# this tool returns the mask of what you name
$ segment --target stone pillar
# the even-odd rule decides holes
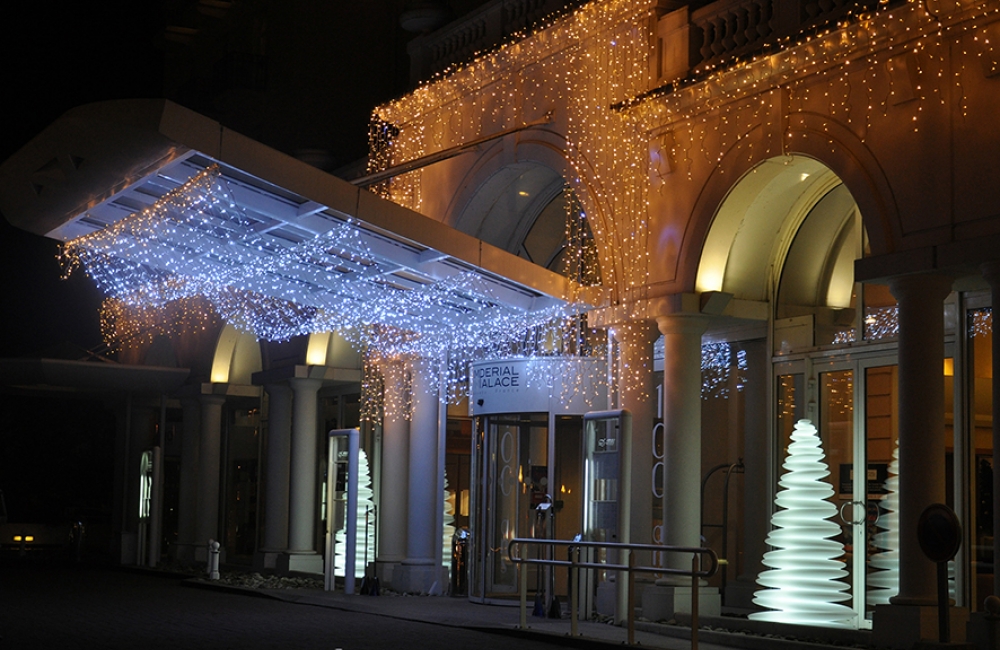
[[[1000,596],[1000,539],[1000,338],[991,333],[992,341],[992,406],[993,482],[992,486],[993,502],[993,554],[994,560],[993,583],[993,595]],[[1000,308],[1000,261],[983,265],[982,274],[991,286],[992,305],[995,312]],[[994,333],[997,326],[994,322]]]
[[[921,639],[937,639],[937,614],[936,567],[921,551],[916,534],[918,520],[925,508],[934,503],[945,503],[944,376],[943,372],[944,346],[943,302],[950,292],[953,279],[935,274],[900,276],[891,280],[889,287],[898,304],[899,518],[899,593],[890,599],[890,605],[876,606],[873,618],[873,644],[907,649]],[[967,610],[952,608],[952,640],[963,641]]]
[[[263,529],[262,546],[255,557],[255,565],[260,569],[275,569],[278,555],[288,547],[290,455],[292,411],[292,390],[285,384],[268,384],[265,388],[268,394],[268,411],[264,470]]]
[[[943,302],[951,290],[952,279],[935,275],[910,275],[892,279],[889,289],[898,302],[899,344],[898,348],[900,577],[899,593],[889,600],[897,605],[934,605],[936,601],[936,566],[923,555],[916,538],[917,522],[924,509],[931,503],[945,503],[944,378],[943,373],[944,343]]]
[[[199,450],[200,417],[198,400],[192,397],[181,398],[182,415],[181,448],[178,507],[178,540],[173,549],[173,557],[184,565],[193,562],[195,553],[197,522]]]
[[[207,559],[207,545],[209,538],[220,542],[219,517],[222,409],[226,397],[217,395],[201,395],[200,400],[200,437],[198,459],[198,511],[195,541],[196,560]]]
[[[424,359],[412,362],[411,373],[412,414],[411,412],[408,477],[408,506],[406,558],[397,570],[400,575],[394,577],[394,585],[402,591],[412,593],[435,593],[442,589],[440,568],[435,564],[435,545],[442,542],[442,533],[435,525],[438,520],[436,508],[443,508],[443,499],[437,495],[437,452],[439,404],[436,379],[432,364]]]
[[[292,378],[289,383],[294,393],[293,402],[289,469],[290,473],[288,546],[286,551],[278,560],[276,569],[283,573],[291,571],[318,573],[323,573],[323,558],[315,549],[317,489],[317,411],[318,401],[317,392],[323,383],[320,379]]]
[[[701,317],[682,315],[658,317],[657,323],[664,336],[663,420],[664,426],[664,456],[663,541],[664,545],[696,547],[701,545],[700,498],[701,472],[701,337],[707,326],[707,320]],[[668,556],[667,565],[676,568],[690,568],[690,559],[675,555]]]
[[[409,424],[406,418],[405,372],[401,363],[390,363],[383,369],[384,381],[384,410],[381,457],[380,499],[377,523],[379,545],[376,565],[380,582],[394,588],[394,571],[406,557],[407,541],[407,495],[409,478]]]
[[[708,324],[707,318],[696,314],[673,314],[657,317],[658,328],[664,336],[663,414],[664,438],[663,545],[697,547],[701,546],[700,496],[701,474],[701,338]],[[647,588],[643,595],[643,615],[652,620],[672,619],[674,613],[691,612],[691,582],[688,577],[668,577],[656,581],[656,586]],[[705,615],[717,615],[722,611],[718,589],[703,587],[699,594],[699,611]],[[664,563],[667,567],[691,570],[690,554],[668,553]]]
[[[631,514],[630,539],[632,543],[652,543],[652,509],[653,505],[652,486],[653,452],[652,447],[652,431],[656,415],[656,387],[653,381],[653,346],[660,333],[653,322],[647,321],[636,321],[615,327],[614,334],[619,343],[618,378],[621,407],[630,411],[632,415],[631,474]]]

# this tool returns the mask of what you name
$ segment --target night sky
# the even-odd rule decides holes
[[[245,0],[236,3],[225,21],[204,14],[196,0],[58,2],[8,3],[0,11],[0,23],[6,27],[0,46],[0,126],[0,160],[5,160],[68,109],[90,102],[135,97],[167,97],[277,149],[293,154],[300,149],[321,149],[329,152],[329,170],[362,158],[367,152],[367,120],[373,106],[408,91],[407,34],[398,26],[404,0],[367,0],[363,3]],[[101,345],[97,311],[101,298],[91,282],[81,274],[61,281],[56,242],[20,231],[0,218],[0,268],[3,312],[0,357],[38,356],[65,344],[88,349]],[[197,26],[200,35],[193,45],[182,45],[165,37],[171,26]]]
[[[95,100],[150,93],[160,85],[161,54],[149,44],[155,16],[139,14],[146,3],[43,2],[6,4],[0,12],[0,22],[6,26],[4,38],[0,40],[0,88],[4,88],[0,134],[0,158],[4,160],[69,108]],[[32,356],[67,341],[85,349],[101,344],[96,311],[101,299],[93,285],[83,276],[62,282],[56,257],[56,242],[15,229],[4,219],[0,221],[0,271],[2,278],[3,329],[0,338],[0,357]],[[129,79],[126,88],[120,80]]]

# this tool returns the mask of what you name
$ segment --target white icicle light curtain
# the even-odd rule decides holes
[[[838,627],[854,627],[855,614],[853,610],[839,603],[850,599],[847,584],[841,580],[847,574],[843,560],[844,546],[831,538],[841,534],[840,526],[829,519],[836,515],[836,507],[828,500],[834,493],[832,486],[823,480],[829,473],[816,428],[809,420],[800,420],[795,424],[780,483],[781,488],[776,497],[777,511],[772,517],[773,529],[767,538],[767,544],[776,549],[764,554],[763,564],[771,568],[760,573],[756,581],[765,589],[756,592],[754,602],[772,611],[752,613],[750,619],[796,624]]]
[[[329,218],[330,230],[297,243],[260,232],[235,199],[218,167],[211,166],[157,200],[154,204],[105,228],[66,243],[60,256],[67,274],[81,266],[107,295],[133,307],[162,308],[172,301],[195,296],[205,297],[225,322],[265,340],[285,340],[301,334],[335,331],[359,347],[367,346],[387,356],[403,354],[439,359],[446,354],[453,360],[511,347],[528,332],[575,313],[574,305],[557,305],[534,311],[524,310],[496,299],[486,281],[474,271],[460,271],[444,279],[423,279],[414,287],[400,286],[367,247],[357,223]]]

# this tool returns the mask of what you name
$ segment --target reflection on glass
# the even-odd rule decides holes
[[[864,524],[866,517],[864,503],[855,499],[855,464],[854,389],[854,370],[846,369],[819,374],[820,403],[819,408],[819,430],[823,446],[826,450],[831,475],[825,479],[831,483],[834,492],[833,501],[839,514],[835,519],[841,527],[841,534],[835,539],[843,544],[845,553],[844,560],[848,576],[844,579],[851,587],[852,594],[857,594],[859,587],[857,582],[858,570],[855,560],[857,551],[858,537],[855,533],[855,526]]]
[[[891,294],[887,285],[866,284],[863,291],[864,299],[864,340],[873,341],[895,338],[898,336],[898,310],[895,298]]]
[[[872,608],[877,604],[888,604],[890,598],[898,592],[899,571],[898,486],[898,419],[896,415],[896,399],[898,380],[898,366],[869,367],[865,371],[865,416],[867,471],[867,511],[866,532],[868,559],[866,566],[866,579],[868,590],[866,600],[866,617],[871,618]]]

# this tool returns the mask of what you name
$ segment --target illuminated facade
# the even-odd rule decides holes
[[[248,258],[200,248],[197,262],[157,266],[164,276],[133,278],[120,295],[170,296],[183,331],[202,313],[175,300],[209,300],[226,323],[206,324],[221,342],[174,361],[213,366],[195,392],[202,403],[183,418],[192,445],[217,450],[222,408],[266,392],[262,526],[252,550],[266,567],[314,570],[318,562],[319,474],[315,454],[319,414],[336,402],[337,426],[365,425],[379,512],[378,570],[400,589],[426,591],[441,583],[445,469],[459,527],[499,515],[487,500],[491,467],[469,470],[468,449],[517,425],[525,459],[509,465],[528,501],[574,468],[571,419],[519,412],[511,422],[470,414],[463,382],[468,362],[519,356],[601,357],[607,408],[628,408],[633,416],[630,540],[727,549],[728,569],[706,588],[706,601],[741,612],[752,608],[778,476],[794,423],[804,418],[816,423],[829,465],[854,622],[873,629],[876,644],[905,646],[936,635],[924,610],[935,602],[935,567],[922,556],[913,530],[924,507],[939,501],[956,509],[967,536],[954,570],[955,631],[1000,584],[993,566],[997,551],[992,315],[1000,236],[995,154],[1000,148],[993,108],[1000,103],[1000,13],[992,3],[955,0],[830,5],[769,0],[709,3],[696,9],[657,0],[594,0],[441,73],[410,94],[374,109],[370,174],[351,187],[274,156],[222,128],[221,146],[185,126],[198,120],[168,106],[154,126],[175,189],[217,163],[226,182],[244,189],[237,218],[218,217],[211,226],[236,231]],[[166,163],[142,167],[134,160],[119,165],[114,181],[80,181],[100,203],[48,204],[73,221],[21,226],[70,241],[70,254],[90,238],[110,241],[90,256],[129,259],[111,225],[137,210],[125,199],[111,217],[114,193],[146,182],[142,195],[159,197],[147,183]],[[410,312],[428,304],[426,347],[412,346],[405,320],[395,320],[382,282],[361,283],[375,274],[405,288]],[[686,608],[678,587],[662,579],[645,587],[642,605],[652,619]],[[508,585],[503,559],[482,555],[478,597],[503,596]],[[198,475],[199,509],[219,458],[181,454],[181,475]],[[208,511],[179,528],[181,546],[206,539],[220,513]],[[865,592],[885,570],[898,572],[898,592],[875,605]],[[361,229],[311,249],[308,238],[355,220]],[[256,238],[277,230],[288,243],[267,256],[255,254]],[[571,535],[580,506],[567,496],[555,529]],[[497,315],[436,329],[458,301],[462,311]],[[542,323],[576,309],[587,317],[551,336]],[[881,549],[871,541],[890,522],[899,527],[897,548]],[[358,304],[345,312],[309,300],[349,293]],[[275,322],[289,343],[256,345],[238,327],[269,339]],[[23,153],[19,173],[28,177],[50,154]],[[372,232],[408,249],[407,255],[385,255]],[[436,47],[432,33],[415,41],[416,58]],[[468,275],[427,270],[433,263],[463,267]],[[154,353],[163,334],[129,354]],[[725,466],[729,497],[711,473]],[[886,551],[896,551],[898,570],[885,568]],[[140,149],[125,136],[105,146]],[[39,207],[7,198],[28,216]],[[229,273],[204,275],[202,261]],[[186,239],[169,235],[174,256]],[[0,192],[16,195],[12,180]]]

